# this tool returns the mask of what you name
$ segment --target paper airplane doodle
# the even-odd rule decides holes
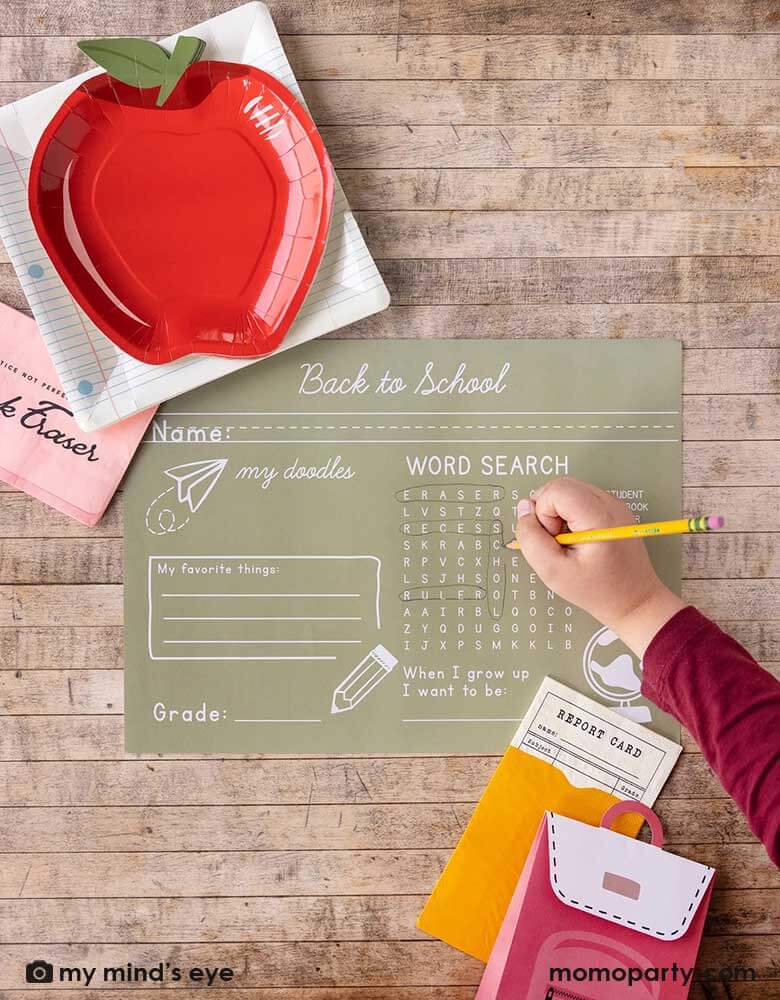
[[[187,463],[164,471],[165,475],[175,480],[179,503],[186,503],[191,513],[195,513],[208,496],[216,484],[227,464],[227,459],[212,460]]]
[[[214,459],[188,463],[164,470],[164,475],[174,480],[175,485],[164,490],[152,501],[146,511],[145,522],[147,530],[154,535],[162,535],[179,531],[189,523],[191,516],[200,508],[215,486],[227,464],[228,459]],[[178,505],[169,496],[175,489]],[[182,506],[190,512],[186,516],[182,516]]]

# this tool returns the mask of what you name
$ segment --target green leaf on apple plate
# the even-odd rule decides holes
[[[80,41],[77,46],[111,76],[125,84],[143,89],[159,88],[156,104],[161,107],[168,98],[188,66],[200,59],[205,47],[205,42],[193,36],[179,36],[171,54],[159,44],[145,39],[129,38],[106,38]]]

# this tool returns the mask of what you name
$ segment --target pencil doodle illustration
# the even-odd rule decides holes
[[[331,715],[353,710],[361,702],[390,674],[398,662],[397,658],[382,645],[378,643],[338,685],[333,693]]]
[[[192,515],[200,508],[214,488],[227,464],[228,459],[214,459],[188,463],[164,470],[164,475],[174,480],[175,484],[163,491],[150,503],[145,515],[145,526],[152,535],[162,535],[179,531],[189,523]],[[168,497],[176,490],[176,498]]]

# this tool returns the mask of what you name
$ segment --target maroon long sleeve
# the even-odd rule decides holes
[[[780,683],[757,663],[743,647],[693,607],[686,607],[675,615],[653,639],[644,656],[643,695],[679,720],[694,736],[704,756],[726,789],[744,813],[752,830],[764,844],[773,862],[780,866]]]

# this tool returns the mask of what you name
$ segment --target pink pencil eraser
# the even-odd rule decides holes
[[[713,529],[723,528],[725,524],[725,519],[721,516],[708,516],[707,519],[707,526],[709,530],[715,530]]]

